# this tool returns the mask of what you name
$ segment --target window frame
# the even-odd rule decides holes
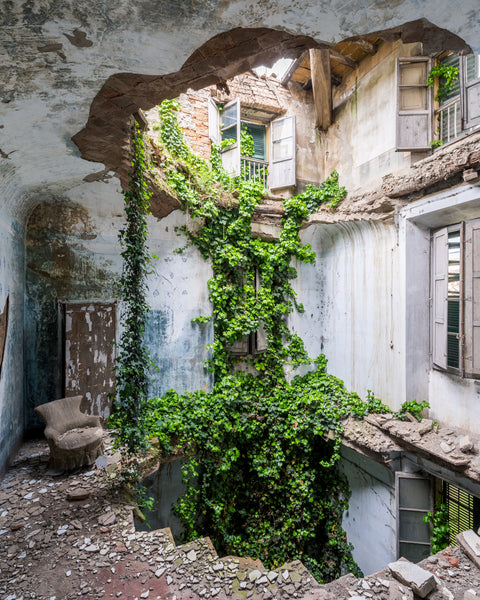
[[[426,514],[433,511],[434,503],[434,491],[433,478],[429,475],[418,473],[414,473],[399,471],[395,473],[395,489],[396,511],[396,524],[397,558],[406,557],[400,552],[401,544],[410,544],[428,547],[427,557],[431,552],[430,531],[428,535],[428,541],[420,542],[416,540],[402,539],[400,535],[402,515],[408,511],[411,512]],[[402,507],[400,497],[401,480],[407,480],[428,481],[429,485],[428,497],[426,499],[426,508],[422,509],[410,507]]]
[[[480,327],[478,311],[480,299],[476,298],[480,286],[475,284],[475,279],[480,280],[480,218],[464,221],[431,231],[431,266],[430,275],[431,297],[430,317],[431,329],[431,362],[434,369],[459,376],[463,379],[480,379],[480,349],[476,349],[475,342],[478,338]],[[458,231],[460,236],[459,281],[459,330],[457,336],[459,342],[458,353],[458,367],[449,364],[448,325],[448,269],[449,265],[448,244],[448,235]],[[441,258],[444,262],[439,270],[436,261],[439,254],[437,244],[444,243],[439,241],[445,235],[447,246],[444,256],[440,251]],[[439,306],[443,307],[443,319],[438,313]],[[442,357],[440,345],[444,348],[444,358]],[[439,330],[443,337],[439,342]],[[440,292],[444,297],[439,297]],[[479,232],[475,238],[475,232]]]

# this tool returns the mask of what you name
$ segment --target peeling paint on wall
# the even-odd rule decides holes
[[[65,396],[83,395],[81,407],[82,412],[93,415],[98,415],[105,419],[111,414],[111,402],[108,395],[114,391],[115,383],[115,357],[116,303],[95,302],[94,303],[70,303],[64,305]]]

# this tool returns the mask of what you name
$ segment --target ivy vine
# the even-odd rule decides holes
[[[448,97],[450,93],[454,88],[455,84],[458,79],[459,69],[453,65],[439,64],[432,67],[427,79],[427,86],[432,87],[435,85],[435,81],[438,81],[438,88],[435,97],[436,101],[440,102]]]
[[[361,417],[368,412],[388,412],[388,408],[370,394],[365,402],[344,388],[343,382],[327,373],[325,356],[310,360],[300,337],[288,329],[288,317],[294,310],[303,311],[290,281],[296,277],[295,261],[311,263],[316,257],[309,244],[302,244],[299,233],[302,223],[324,203],[334,209],[346,195],[335,171],[320,187],[308,186],[306,192],[285,200],[281,232],[277,241],[266,241],[252,235],[252,218],[265,193],[260,183],[227,176],[221,165],[220,149],[214,146],[210,162],[197,157],[186,144],[176,120],[177,102],[169,99],[160,106],[160,151],[168,184],[200,227],[181,229],[190,244],[196,246],[203,257],[211,262],[213,277],[207,282],[213,313],[194,319],[199,328],[212,321],[215,335],[207,368],[215,374],[212,392],[199,391],[180,395],[174,390],[148,402],[148,430],[166,454],[181,449],[188,458],[183,471],[187,488],[176,509],[184,524],[186,540],[208,534],[220,552],[259,557],[267,567],[277,567],[286,561],[301,559],[319,581],[330,581],[348,570],[359,573],[340,522],[349,497],[348,484],[338,469],[343,419],[350,415]],[[239,357],[231,350],[235,343],[260,332],[266,337],[266,349]],[[314,369],[289,381],[285,375],[286,364],[293,368],[305,363],[314,365]],[[249,374],[238,363],[249,363]]]
[[[122,474],[124,479],[133,480],[137,477],[137,456],[145,452],[147,446],[146,417],[148,385],[151,362],[144,340],[145,327],[150,309],[147,299],[147,277],[151,270],[151,257],[147,245],[147,217],[149,210],[150,193],[147,176],[150,167],[148,154],[143,136],[137,125],[131,132],[131,153],[132,157],[128,190],[124,192],[124,205],[126,216],[126,223],[119,233],[119,238],[122,250],[123,268],[118,287],[118,294],[121,300],[121,322],[123,327],[119,343],[116,364],[116,392],[113,398],[113,410],[108,426],[113,427],[117,445],[124,456],[122,463]]]

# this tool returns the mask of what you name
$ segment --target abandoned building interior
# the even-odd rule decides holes
[[[133,117],[153,141],[159,136],[159,105],[164,98],[179,98],[178,120],[188,145],[201,157],[209,159],[213,144],[220,144],[223,167],[233,177],[241,174],[264,184],[266,197],[256,212],[252,229],[259,238],[277,240],[282,220],[282,199],[319,185],[335,170],[349,194],[336,209],[321,207],[302,227],[301,238],[316,254],[315,264],[296,263],[298,278],[291,282],[306,311],[289,316],[289,328],[303,338],[309,356],[326,355],[329,371],[364,399],[370,391],[394,411],[412,399],[430,404],[422,421],[400,422],[378,415],[345,423],[341,467],[353,492],[342,523],[354,548],[353,557],[365,574],[375,573],[402,556],[415,563],[431,555],[430,526],[423,518],[441,501],[447,505],[452,545],[458,533],[480,528],[480,38],[477,2],[399,1],[392,7],[383,2],[209,2],[160,3],[158,7],[145,2],[63,4],[15,1],[2,3],[2,80],[0,118],[0,473],[4,474],[23,440],[43,430],[35,407],[63,397],[83,395],[82,411],[107,420],[115,383],[115,354],[122,325],[115,285],[122,268],[118,235],[125,221],[122,191],[128,184],[130,124]],[[156,370],[150,375],[149,394],[157,397],[172,388],[180,392],[210,389],[214,380],[204,367],[214,326],[194,327],[191,320],[211,311],[207,283],[212,267],[193,246],[175,253],[186,242],[176,232],[190,219],[171,190],[156,189],[152,197],[148,225],[150,250],[158,257],[148,281],[149,318],[144,337]],[[261,350],[265,342],[259,331],[254,339],[239,339],[233,351],[240,357]],[[280,58],[290,59],[281,75],[256,71],[261,64],[270,67]],[[248,157],[240,153],[242,131],[250,135],[254,146]],[[446,71],[457,68],[452,87],[442,91]],[[444,66],[443,74],[429,82],[431,68]]]

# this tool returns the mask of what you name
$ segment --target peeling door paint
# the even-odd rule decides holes
[[[8,324],[9,302],[9,297],[7,297],[4,307],[3,311],[0,315],[0,376],[1,376],[3,360],[6,341]]]
[[[80,394],[84,396],[81,407],[82,411],[105,418],[109,417],[111,402],[108,395],[114,390],[115,377],[114,373],[115,357],[116,303],[92,302],[88,303],[68,303],[64,305],[65,396],[72,396]]]

